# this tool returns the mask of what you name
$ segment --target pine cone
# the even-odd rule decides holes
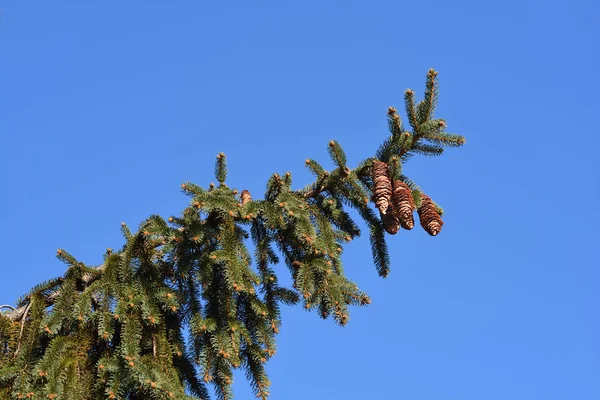
[[[411,190],[408,185],[400,180],[396,180],[394,183],[394,189],[392,197],[393,205],[401,224],[402,228],[409,230],[413,229],[414,225],[413,211],[415,208]]]
[[[426,232],[432,236],[436,236],[441,230],[443,223],[442,219],[438,213],[432,200],[425,194],[421,194],[421,206],[418,210],[421,225]]]
[[[380,213],[381,219],[384,225],[386,232],[392,235],[396,234],[399,230],[400,225],[400,221],[397,214],[394,209],[392,204],[390,203],[387,210],[385,214]]]
[[[382,215],[386,215],[392,194],[392,185],[387,164],[377,160],[372,163],[373,194],[375,203],[377,207]]]
[[[253,199],[252,198],[250,192],[247,190],[243,190],[240,196],[241,198],[241,204],[244,205]]]

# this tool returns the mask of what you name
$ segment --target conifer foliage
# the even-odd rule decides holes
[[[102,266],[88,266],[61,248],[56,256],[67,265],[65,275],[37,285],[17,301],[15,307],[3,306],[0,316],[0,399],[209,399],[211,384],[218,399],[232,399],[233,371],[243,369],[258,399],[268,398],[270,382],[264,365],[276,352],[276,334],[281,330],[281,305],[301,304],[306,310],[314,310],[321,317],[345,326],[349,318],[349,306],[370,304],[370,298],[345,276],[342,261],[343,248],[362,232],[347,210],[355,209],[368,228],[375,267],[381,276],[388,276],[390,265],[385,235],[414,227],[413,211],[417,209],[422,227],[432,236],[439,234],[442,225],[440,208],[412,181],[402,173],[402,166],[414,155],[440,156],[445,147],[463,145],[462,136],[445,132],[446,122],[433,118],[437,96],[437,71],[428,71],[424,99],[416,105],[412,90],[405,91],[405,103],[410,129],[405,129],[395,108],[388,109],[389,136],[375,153],[353,169],[348,166],[341,144],[332,140],[327,147],[335,168],[329,172],[315,160],[306,159],[306,167],[315,175],[315,181],[302,189],[293,189],[291,173],[271,175],[263,198],[253,198],[246,189],[239,193],[227,185],[227,160],[224,153],[218,154],[215,165],[216,182],[206,189],[187,181],[180,188],[191,201],[180,215],[164,218],[153,214],[134,231],[122,223],[123,245],[119,250],[106,249]],[[293,280],[291,289],[281,285],[273,267],[280,262],[286,265]]]

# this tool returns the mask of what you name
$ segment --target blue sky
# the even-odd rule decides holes
[[[65,268],[53,255],[60,246],[87,263],[100,263],[104,248],[121,246],[120,221],[135,226],[150,214],[172,215],[188,204],[178,185],[187,179],[206,186],[213,179],[213,157],[223,150],[229,157],[229,185],[261,194],[270,173],[292,171],[297,188],[311,180],[302,163],[306,157],[327,161],[327,141],[340,140],[353,165],[372,154],[387,134],[385,112],[389,105],[403,107],[402,93],[409,87],[421,94],[427,68],[438,68],[441,88],[438,116],[447,119],[449,130],[466,135],[468,145],[435,159],[413,159],[404,170],[447,210],[441,235],[433,239],[419,229],[389,238],[393,272],[387,280],[378,277],[371,261],[367,237],[354,242],[345,252],[346,272],[373,297],[369,308],[354,309],[348,327],[340,328],[298,308],[285,309],[278,353],[269,364],[273,399],[409,399],[413,400],[600,399],[600,323],[598,317],[600,271],[597,253],[599,213],[598,115],[599,61],[597,16],[600,8],[592,2],[522,1],[483,2],[303,1],[202,2],[192,1],[17,1],[0,1],[0,252],[0,303],[10,303],[39,281],[62,274]],[[248,385],[240,374],[235,383],[237,399],[250,398]]]

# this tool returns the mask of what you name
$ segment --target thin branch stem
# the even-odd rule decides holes
[[[32,304],[31,301],[30,301],[26,308],[21,321],[21,326],[20,331],[17,348],[15,352],[15,356],[17,356],[20,350],[22,341],[23,331],[24,333],[24,328],[27,316]]]

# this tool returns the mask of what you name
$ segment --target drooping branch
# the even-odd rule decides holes
[[[64,276],[36,286],[13,306],[0,306],[5,331],[10,332],[8,348],[14,351],[8,369],[0,368],[0,389],[9,388],[18,374],[27,378],[33,390],[48,390],[57,385],[67,394],[79,380],[79,372],[100,377],[97,383],[99,393],[115,399],[119,393],[135,398],[184,396],[185,388],[202,399],[210,398],[204,383],[213,382],[220,399],[230,399],[233,370],[244,367],[257,397],[266,400],[270,383],[264,365],[275,352],[275,337],[281,326],[280,304],[303,304],[307,310],[317,310],[320,316],[345,325],[349,317],[348,306],[370,304],[369,296],[345,276],[341,258],[345,245],[362,233],[348,211],[353,208],[367,225],[375,267],[381,276],[387,276],[391,268],[385,235],[414,227],[413,212],[417,208],[424,230],[436,236],[442,226],[440,208],[402,173],[402,164],[413,154],[438,155],[438,147],[464,144],[460,136],[445,133],[443,120],[433,120],[435,81],[430,79],[425,101],[415,109],[412,91],[406,105],[414,132],[405,132],[395,108],[389,108],[390,134],[373,157],[365,159],[354,169],[349,168],[341,144],[330,140],[328,152],[335,166],[329,172],[314,160],[306,160],[306,165],[316,178],[313,183],[293,191],[291,173],[271,175],[264,198],[253,199],[247,190],[240,192],[226,185],[227,169],[225,153],[219,153],[215,167],[216,183],[205,189],[188,182],[180,186],[192,200],[179,217],[150,216],[134,234],[124,223],[122,229],[126,243],[121,251],[114,253],[109,248],[103,265],[88,267],[61,249],[56,254],[68,267]],[[292,288],[280,287],[274,265],[285,262],[292,275]],[[256,246],[256,269],[245,240],[251,238]],[[82,342],[91,351],[71,354],[71,346]],[[79,360],[90,363],[80,372]],[[47,395],[51,400],[57,396],[55,391]],[[183,333],[189,328],[189,342]]]

